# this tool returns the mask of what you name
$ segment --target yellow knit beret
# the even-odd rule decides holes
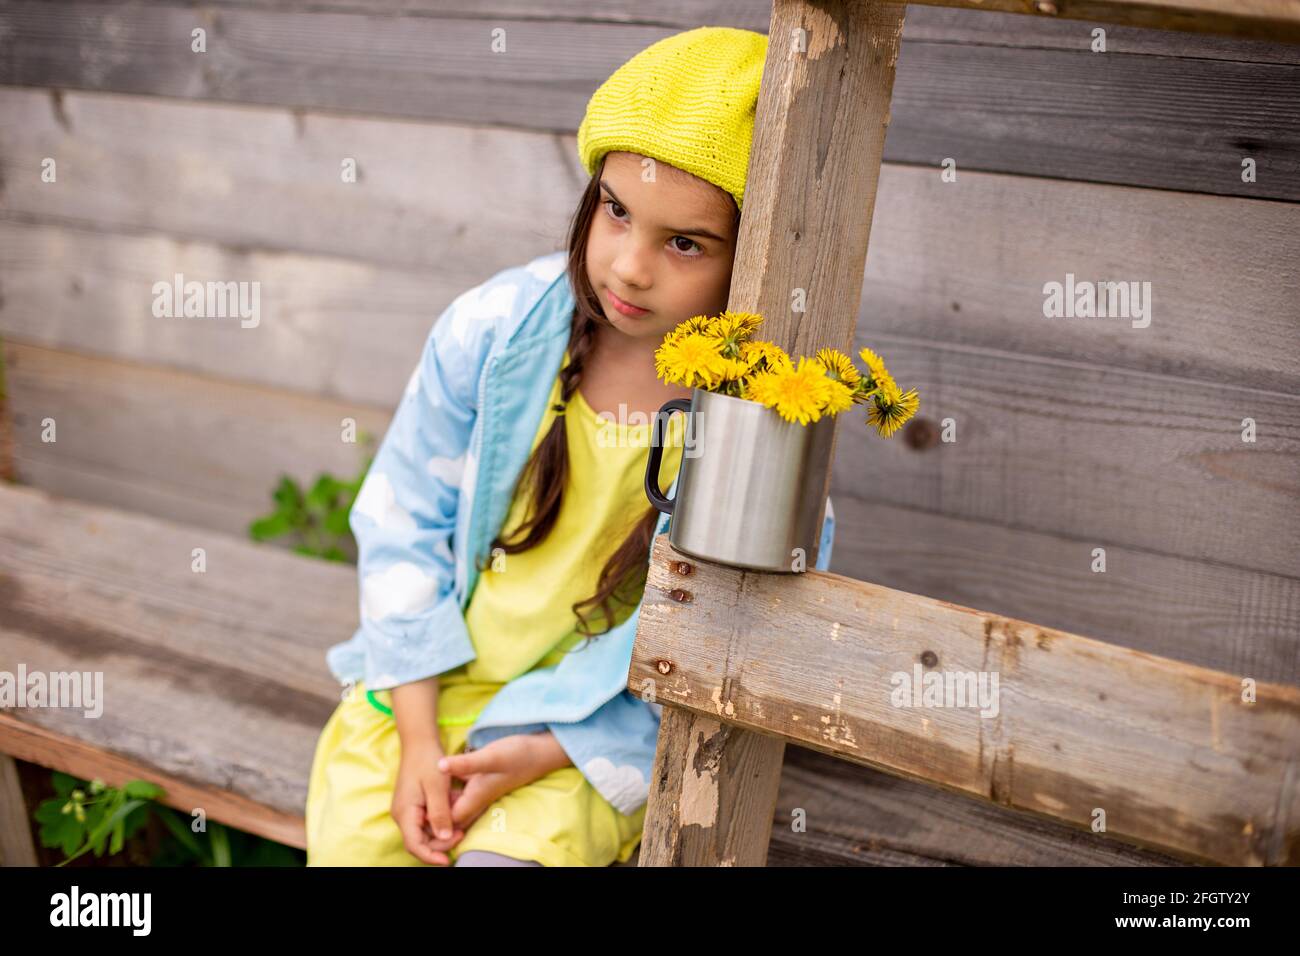
[[[738,28],[701,27],[663,38],[634,56],[609,77],[592,95],[577,134],[578,154],[588,174],[594,174],[601,157],[611,151],[628,151],[657,159],[714,184],[731,194],[742,208],[756,105],[769,39],[763,34]]]

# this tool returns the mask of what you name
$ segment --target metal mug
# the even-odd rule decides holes
[[[826,501],[822,493],[831,464],[835,416],[825,416],[806,425],[786,421],[775,410],[756,402],[695,388],[690,399],[673,399],[664,404],[655,416],[645,482],[646,495],[655,508],[670,515],[669,541],[674,549],[692,557],[753,570],[793,573],[815,566]],[[675,498],[665,498],[658,485],[664,438],[670,416],[675,410],[688,414]]]

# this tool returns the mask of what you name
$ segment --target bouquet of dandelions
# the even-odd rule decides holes
[[[916,413],[920,402],[915,388],[903,394],[879,356],[867,347],[859,352],[869,371],[862,375],[847,355],[833,348],[820,348],[812,359],[800,355],[797,365],[776,343],[751,338],[764,318],[754,313],[724,312],[717,316],[698,315],[681,323],[666,336],[656,352],[656,373],[665,382],[750,400],[774,409],[787,421],[803,424],[844,411],[856,404],[868,404],[868,421],[882,437],[889,437]]]

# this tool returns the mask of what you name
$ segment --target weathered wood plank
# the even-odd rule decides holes
[[[387,428],[390,412],[359,404],[345,404],[268,388],[244,386],[143,365],[89,357],[12,342],[4,342],[11,394],[18,479],[52,492],[246,537],[249,522],[273,509],[272,493],[283,473],[308,486],[322,470],[349,479],[365,464],[365,446],[343,441],[342,420],[355,418],[359,439],[367,430],[377,441]],[[41,441],[45,418],[54,419],[56,442]]]
[[[1100,54],[1087,51],[1035,50],[985,46],[955,48],[947,44],[913,43],[903,48],[886,159],[937,167],[951,159],[956,167],[1258,198],[1300,199],[1300,103],[1293,91],[1300,86],[1300,66],[1247,64],[1232,61]],[[1255,181],[1243,182],[1243,160],[1255,165]]]
[[[657,700],[876,768],[1087,829],[1101,819],[1111,837],[1194,859],[1241,865],[1300,862],[1300,688],[1256,682],[1254,702],[1244,701],[1244,676],[1212,671],[1012,619],[829,574],[766,575],[685,559],[661,535],[656,543],[629,675],[629,689],[642,694],[651,686]],[[976,702],[939,698],[919,707],[910,695],[895,696],[919,671],[946,679],[972,674],[992,693]],[[684,578],[676,568],[683,559],[693,566]],[[671,596],[673,589],[688,590],[688,601]]]
[[[375,16],[344,12],[207,7],[203,17],[175,5],[116,6],[60,2],[0,7],[0,26],[22,42],[0,66],[0,84],[103,90],[571,132],[576,128],[591,92],[621,63],[651,43],[695,23],[661,27],[653,16],[634,23],[557,19],[553,10],[533,20],[477,12],[475,16]],[[1073,21],[1079,46],[1012,50],[1001,41],[970,43],[971,34],[933,26],[926,35],[943,39],[905,42],[887,160],[932,164],[952,155],[963,167],[1271,198],[1300,199],[1300,172],[1294,157],[1300,138],[1300,113],[1291,91],[1298,82],[1295,64],[1242,64],[1253,54],[1183,59],[1162,36],[1186,39],[1180,32],[1140,31],[1151,38],[1114,49],[1159,48],[1164,54],[1091,54],[1089,22]],[[209,52],[193,55],[184,39],[196,25],[209,30]],[[1257,183],[1241,183],[1241,159],[1248,154],[1260,164]],[[505,29],[506,52],[491,51],[495,29]],[[1035,19],[1011,15],[1005,36]]]
[[[1239,569],[1210,561],[1196,561],[1107,544],[1107,573],[1092,572],[1094,541],[990,524],[864,500],[872,486],[852,481],[847,471],[840,471],[831,484],[837,524],[831,571],[845,576],[1094,637],[1140,651],[1224,671],[1249,674],[1260,680],[1300,686],[1300,578]]]
[[[381,287],[394,284],[397,295],[420,277],[398,278],[396,269],[417,269],[425,275],[420,294],[454,294],[481,280],[497,262],[503,268],[564,244],[566,225],[588,176],[579,166],[573,135],[428,123],[126,95],[35,90],[0,87],[0,169],[4,182],[4,217],[128,234],[119,238],[141,246],[161,232],[179,241],[218,244],[240,273],[276,271],[285,282],[306,267],[292,252],[350,260],[325,267],[342,273],[324,286],[331,291],[365,285],[364,296],[381,296]],[[347,317],[362,323],[401,305],[395,297],[380,297],[375,312]],[[57,183],[43,183],[38,172],[45,157],[57,160]],[[298,322],[314,317],[299,297],[292,301]],[[346,160],[356,161],[356,183],[342,181]]]
[[[131,237],[51,226],[0,224],[0,261],[6,265],[6,300],[0,312],[0,332],[20,340],[207,374],[228,381],[266,386],[345,401],[394,405],[415,364],[426,336],[447,303],[491,273],[468,277],[386,268],[361,261],[247,250],[154,236]],[[187,282],[247,282],[250,293],[256,283],[259,314],[253,318],[154,316],[154,283],[174,284],[177,273]]]
[[[1187,861],[1086,832],[1049,819],[1023,813],[881,772],[804,747],[787,746],[768,862],[768,866],[1064,866],[1183,866]],[[800,818],[806,830],[795,830],[795,820]]]
[[[201,806],[213,818],[299,846],[308,772],[316,737],[338,701],[339,688],[323,662],[326,647],[348,636],[357,616],[355,568],[302,557],[217,533],[90,506],[23,488],[3,487],[0,498],[0,670],[98,672],[103,674],[102,714],[94,719],[69,708],[15,708],[0,715],[0,752],[83,776],[100,775],[112,783],[138,775],[172,788],[170,804],[186,812]],[[192,548],[205,549],[206,571],[192,571]]]
[[[164,788],[164,794],[158,801],[191,816],[196,809],[202,809],[206,817],[235,827],[246,832],[301,849],[306,849],[305,821],[302,814],[271,809],[248,797],[214,788],[207,782],[162,772],[151,762],[106,751],[77,737],[52,732],[11,716],[9,712],[0,709],[0,752],[11,754],[25,761],[87,779],[101,778],[109,786],[120,787],[132,779],[145,779]]]
[[[715,718],[668,706],[662,711],[653,782],[650,790],[638,866],[657,867],[732,866],[765,866],[783,764],[784,741],[722,723]]]
[[[550,19],[618,24],[650,24],[678,30],[720,24],[767,32],[771,12],[771,0],[661,0],[650,7],[637,0],[604,0],[597,6],[578,0],[369,0],[364,8],[368,15],[513,19]],[[1060,16],[1033,16],[996,12],[981,4],[977,10],[930,6],[922,0],[909,6],[903,38],[953,43],[976,42],[1007,46],[1077,48],[1083,35],[1089,40],[1096,23]],[[1300,45],[1250,38],[1106,24],[1110,52],[1142,52],[1168,56],[1187,56],[1261,62],[1300,62]],[[205,6],[225,8],[357,12],[357,0],[210,0]],[[141,3],[175,6],[177,0],[136,0]],[[93,0],[102,5],[118,4],[121,0]]]
[[[1210,386],[1197,382],[859,331],[858,339],[882,353],[899,383],[920,391],[919,424],[887,441],[869,434],[862,413],[840,423],[835,473],[867,500],[1022,529],[1048,532],[1080,541],[1082,560],[1092,561],[1091,549],[1115,545],[1295,578],[1300,528],[1300,398],[1278,393]],[[1255,421],[1255,442],[1243,442],[1243,420]],[[941,441],[948,419],[953,441]]]
[[[39,866],[26,805],[16,764],[12,757],[0,750],[0,867]]]
[[[971,346],[1168,375],[1300,395],[1300,305],[1300,205],[958,171],[956,182],[944,182],[937,171],[918,167],[885,166],[857,328],[867,336],[889,333],[922,341]],[[1077,282],[1136,282],[1149,318],[1048,318],[1044,313],[1046,283],[1066,283],[1068,274]]]
[[[915,3],[968,9],[989,10],[1054,17],[1058,16],[1146,27],[1247,36],[1261,36],[1300,42],[1300,4],[1295,0],[1052,0],[1046,3],[1029,3],[1024,0],[911,0]]]
[[[0,269],[5,273],[0,330],[36,342],[380,404],[389,403],[429,325],[450,299],[494,272],[563,245],[564,224],[579,190],[571,137],[310,115],[296,137],[281,112],[118,96],[68,94],[63,103],[70,130],[51,111],[49,98],[34,91],[0,90],[0,113],[16,120],[0,157],[9,223],[0,219]],[[1300,205],[962,171],[948,184],[936,169],[888,164],[882,169],[860,312],[861,326],[904,335],[1300,394],[1300,238]],[[179,272],[190,277],[260,281],[264,290],[262,326],[232,335],[194,321],[155,319],[148,310],[151,284]],[[1078,280],[1150,281],[1153,323],[1143,330],[1117,320],[1045,319],[1043,285],[1069,274]],[[362,192],[340,192],[337,158],[352,151],[361,157]],[[57,186],[25,174],[46,156],[61,157]],[[159,153],[151,144],[172,130],[184,131],[185,151]]]

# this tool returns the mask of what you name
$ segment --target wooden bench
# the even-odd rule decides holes
[[[314,743],[339,698],[339,687],[324,665],[325,648],[343,638],[356,616],[356,569],[145,516],[97,507],[22,487],[2,486],[0,500],[0,670],[104,672],[103,715],[89,720],[80,710],[40,707],[0,711],[0,753],[89,779],[98,775],[114,786],[137,776],[165,787],[165,803],[187,813],[202,807],[211,819],[296,847],[305,848],[303,809]],[[195,548],[203,548],[206,572],[191,571]]]
[[[203,807],[209,818],[299,848],[306,848],[303,815],[307,776],[319,731],[335,705],[339,690],[323,661],[324,649],[351,632],[356,616],[356,570],[211,531],[0,483],[0,670],[16,673],[20,661],[31,671],[105,670],[104,716],[89,720],[76,710],[40,709],[0,711],[0,754],[118,786],[137,776],[165,787],[165,803],[186,814]],[[1084,838],[1060,850],[1062,825],[1021,817],[991,804],[967,823],[967,799],[802,748],[788,749],[778,805],[769,824],[773,865],[952,865],[998,858],[1044,864],[1172,864],[1179,860]],[[14,813],[0,817],[0,830],[15,842],[0,845],[3,862],[34,861],[17,846],[26,820],[19,799],[0,799]],[[788,820],[800,809],[810,817],[807,832],[792,833]],[[204,548],[207,573],[191,572],[192,548]],[[16,795],[17,783],[0,772],[1,794]],[[896,836],[898,820],[908,820],[906,838]]]

